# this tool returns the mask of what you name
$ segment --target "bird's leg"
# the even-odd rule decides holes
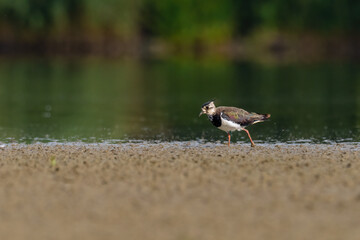
[[[251,147],[255,147],[255,145],[252,139],[248,130],[247,129],[243,129],[248,135],[249,138],[251,142]]]
[[[230,142],[231,138],[230,132],[227,132],[228,136],[228,146],[230,146]]]

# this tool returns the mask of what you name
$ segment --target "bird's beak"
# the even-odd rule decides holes
[[[205,113],[203,112],[202,110],[199,115],[199,117]]]

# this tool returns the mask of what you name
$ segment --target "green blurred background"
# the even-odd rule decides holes
[[[0,142],[50,142],[54,141],[115,142],[146,140],[175,141],[226,141],[226,135],[212,126],[205,117],[198,118],[201,104],[213,98],[217,98],[217,104],[237,106],[252,111],[272,114],[271,121],[250,128],[255,142],[358,142],[360,130],[360,0],[198,0],[30,0],[0,0]],[[233,141],[248,142],[246,134],[234,134]]]
[[[360,10],[360,1],[355,0],[209,0],[104,0],[1,0],[0,5],[0,44],[2,52],[22,52],[26,51],[66,53],[103,53],[112,55],[153,53],[160,54],[209,53],[232,55],[261,55],[263,48],[277,52],[294,49],[300,54],[308,53],[304,57],[327,54],[359,56]]]

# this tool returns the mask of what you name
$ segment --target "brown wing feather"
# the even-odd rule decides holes
[[[217,111],[220,115],[222,112],[222,116],[227,119],[237,123],[243,126],[246,126],[251,125],[255,123],[263,121],[269,118],[271,116],[268,114],[261,114],[253,113],[255,112],[250,113],[243,109],[232,107],[219,107],[218,106]]]

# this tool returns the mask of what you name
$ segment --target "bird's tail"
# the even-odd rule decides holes
[[[271,114],[261,114],[262,116],[262,120],[264,120],[264,121],[269,119],[271,116]]]
[[[267,119],[268,121],[271,115],[269,114],[255,114],[255,118],[254,116],[253,121],[251,124],[253,124],[266,121]]]

